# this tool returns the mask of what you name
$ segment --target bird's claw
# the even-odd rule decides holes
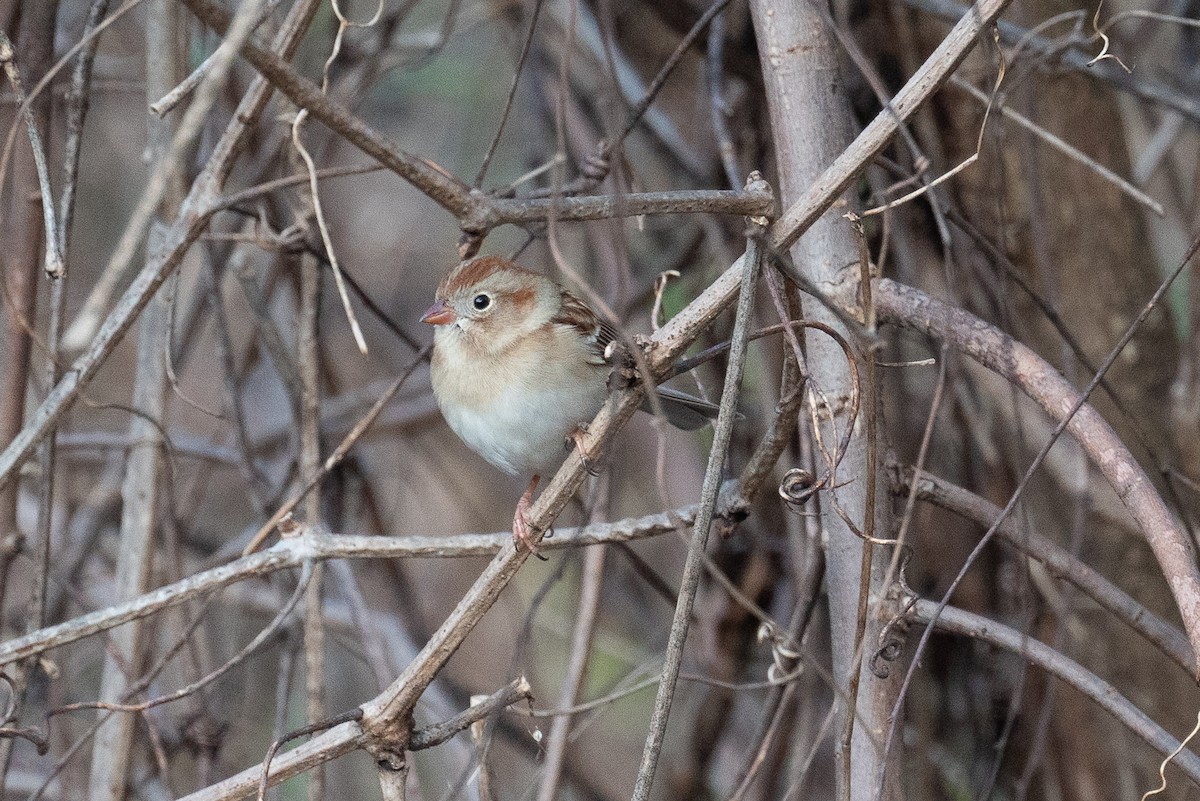
[[[587,473],[594,477],[599,475],[599,471],[595,461],[592,458],[584,443],[584,438],[588,430],[586,424],[580,423],[573,432],[565,438],[565,443],[568,447],[572,446],[579,452],[582,463]]]
[[[539,475],[534,475],[525,492],[518,501],[512,524],[512,531],[515,545],[518,549],[524,546],[533,556],[543,561],[548,561],[546,557],[538,551],[532,528],[529,523],[528,517],[532,502],[532,496],[540,479]]]

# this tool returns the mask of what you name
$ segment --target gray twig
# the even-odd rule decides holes
[[[751,325],[750,319],[754,301],[754,289],[763,259],[761,231],[757,222],[750,222],[754,227],[748,238],[729,357],[712,446],[701,490],[700,510],[695,521],[682,576],[678,601],[669,636],[661,680],[633,793],[633,801],[646,801],[649,797],[662,746],[679,671],[693,605],[703,567],[703,556],[716,505],[725,458],[737,413],[737,406]],[[756,173],[752,173],[748,181],[762,180]]]
[[[299,566],[306,559],[452,558],[495,555],[512,542],[511,533],[457,535],[445,537],[404,536],[392,537],[308,533],[286,539],[265,550],[194,575],[123,602],[0,643],[0,667],[155,613],[244,580]],[[565,549],[606,542],[626,542],[671,532],[695,519],[697,506],[691,505],[660,513],[603,524],[556,530],[556,536],[545,542],[545,550]],[[731,485],[728,491],[734,497],[736,488]]]
[[[44,271],[52,278],[59,278],[65,269],[55,215],[55,206],[52,195],[44,147],[32,109],[25,104],[25,95],[16,61],[15,48],[4,32],[0,29],[0,63],[12,87],[18,103],[24,106],[24,116],[42,198],[41,202],[45,234],[45,246]]]

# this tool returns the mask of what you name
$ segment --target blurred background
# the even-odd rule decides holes
[[[145,587],[161,586],[234,558],[300,482],[301,424],[296,369],[304,264],[319,265],[320,456],[327,456],[433,334],[417,321],[458,256],[459,221],[417,190],[369,159],[312,118],[301,137],[320,171],[320,203],[370,354],[360,355],[335,287],[305,181],[269,190],[215,213],[162,291],[166,339],[150,349],[131,330],[58,425],[53,493],[34,460],[0,499],[4,638],[36,628],[40,531],[51,533],[43,624],[66,620],[117,602],[131,488],[122,489],[146,427],[167,439],[156,464]],[[1198,36],[1196,0],[1153,0],[1103,29],[1122,62],[1080,66],[1101,51],[1092,5],[1016,0],[993,41],[982,41],[958,75],[987,95],[1007,70],[981,139],[985,106],[958,84],[943,88],[854,188],[855,201],[870,208],[980,152],[979,161],[925,197],[867,221],[867,239],[880,272],[966,308],[1029,345],[1081,387],[1196,234]],[[615,142],[654,77],[709,5],[648,0],[383,0],[377,20],[349,30],[328,71],[328,92],[397,145],[469,183],[480,173],[520,64],[512,108],[480,186],[521,196],[594,174],[598,193],[740,187],[751,169],[778,185],[758,51],[747,4],[734,2],[685,51],[646,113],[602,162],[598,145]],[[45,717],[48,710],[99,699],[107,654],[128,681],[153,673],[135,701],[173,693],[228,661],[276,616],[296,587],[294,571],[248,581],[146,620],[133,664],[104,635],[89,637],[7,670],[17,723],[46,735],[44,755],[25,740],[3,740],[4,798],[179,798],[260,761],[273,740],[311,720],[302,615],[291,616],[255,653],[199,692],[130,717],[124,782],[104,791],[92,709]],[[835,774],[828,611],[819,594],[822,533],[806,510],[781,504],[773,486],[812,449],[807,407],[773,479],[743,524],[709,542],[713,562],[746,597],[784,623],[816,593],[802,671],[787,694],[766,682],[773,655],[754,615],[711,579],[702,585],[656,790],[656,798],[834,798]],[[411,797],[525,799],[543,794],[550,719],[527,712],[560,706],[588,573],[599,598],[579,702],[630,688],[660,670],[689,530],[593,554],[559,550],[525,566],[416,707],[418,725],[443,720],[523,674],[537,699],[497,717],[479,745],[467,734],[415,756]],[[147,110],[165,58],[179,82],[222,41],[174,1],[0,0],[0,28],[12,39],[26,92],[63,59],[36,102],[55,199],[63,194],[74,56],[90,17],[115,19],[98,36],[66,258],[63,367],[96,332],[72,326],[91,297],[105,316],[133,277],[107,267],[191,97],[160,121]],[[1159,755],[1089,700],[1011,655],[974,640],[939,634],[921,663],[902,727],[904,787],[913,799],[1134,799],[1156,784]],[[423,363],[320,488],[320,522],[336,533],[416,537],[506,530],[527,477],[509,478],[469,451],[441,421]],[[927,423],[932,432],[925,469],[1003,506],[1052,424],[1004,381],[911,332],[884,331],[880,430],[891,462],[915,463]],[[657,278],[676,270],[661,292],[662,318],[671,318],[743,252],[742,219],[698,214],[498,228],[480,251],[511,257],[578,290],[577,275],[635,334],[649,332]],[[477,578],[486,558],[330,563],[322,576],[323,707],[330,716],[371,699],[396,676]],[[956,605],[1004,622],[1082,662],[1178,737],[1191,727],[1200,698],[1191,677],[1076,591],[1016,552],[991,545],[953,598]],[[1200,474],[1198,283],[1186,272],[1118,360],[1096,403],[1190,526]],[[0,193],[0,261],[6,273],[3,412],[11,439],[46,393],[52,288],[40,270],[44,237],[33,164],[12,85],[0,89],[0,118],[13,143]],[[1172,623],[1179,619],[1156,563],[1116,497],[1072,444],[1058,444],[1017,510],[1016,524],[1059,543]],[[827,14],[841,48],[841,89],[865,125],[941,40],[963,10],[945,0],[834,1]],[[698,500],[712,430],[683,433],[641,414],[622,432],[603,471],[558,520],[563,527],[681,508]],[[573,717],[555,796],[612,800],[629,796],[652,706],[652,684]],[[981,533],[976,524],[919,502],[909,524],[908,585],[922,597],[939,599]],[[785,343],[776,335],[752,343],[726,476],[738,475],[780,402]],[[291,140],[295,106],[274,95],[220,191],[224,196],[305,171]],[[149,241],[173,225],[182,195],[207,163],[255,72],[237,59],[179,164]],[[270,792],[277,798],[374,798],[381,792],[369,755],[356,752]],[[318,83],[339,27],[334,8],[322,2],[291,63]],[[147,414],[132,390],[143,360],[170,365],[160,412]],[[726,364],[721,356],[676,381],[681,390],[716,399]],[[268,42],[292,4],[268,1],[256,36]],[[374,0],[340,0],[346,18],[364,23],[376,15]],[[694,351],[729,338],[730,315],[704,332]],[[1163,213],[1098,173],[1096,162],[1139,188]],[[1170,799],[1198,795],[1185,776],[1168,770]],[[758,327],[780,319],[765,291],[755,306]],[[1102,26],[1136,7],[1125,0],[1104,5]],[[157,53],[146,41],[170,17],[166,49]],[[1048,130],[1094,163],[1046,144]],[[999,112],[1001,104],[1034,122],[1034,132]],[[894,489],[897,526],[907,492]],[[95,296],[107,273],[116,291]]]

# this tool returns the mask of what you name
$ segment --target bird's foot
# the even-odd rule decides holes
[[[539,553],[528,518],[532,503],[532,497],[540,479],[540,475],[534,475],[524,493],[518,501],[513,520],[512,527],[514,542],[518,549],[523,546],[533,555],[543,561],[547,561],[546,557]]]
[[[592,476],[599,476],[599,470],[589,451],[586,447],[584,441],[585,436],[588,430],[587,425],[583,423],[579,423],[575,429],[564,439],[568,449],[572,446],[579,452],[583,465],[588,474]]]

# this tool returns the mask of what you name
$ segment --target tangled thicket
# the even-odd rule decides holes
[[[7,714],[0,728],[2,798],[392,798],[1093,799],[1140,797],[1196,720],[1200,598],[1196,527],[1200,486],[1200,296],[1195,267],[1200,2],[1091,6],[998,0],[664,2],[392,0],[0,0],[0,118],[9,137],[0,158],[0,319],[0,653]],[[622,329],[608,404],[586,430],[598,477],[572,452],[531,511],[548,560],[529,560],[505,531],[521,488],[475,456],[446,429],[432,400],[420,313],[455,260],[481,252],[510,256],[563,282]],[[646,382],[667,381],[722,404],[715,429],[683,434],[637,411]],[[1196,796],[1200,758],[1186,747],[1165,770],[1168,798]]]

